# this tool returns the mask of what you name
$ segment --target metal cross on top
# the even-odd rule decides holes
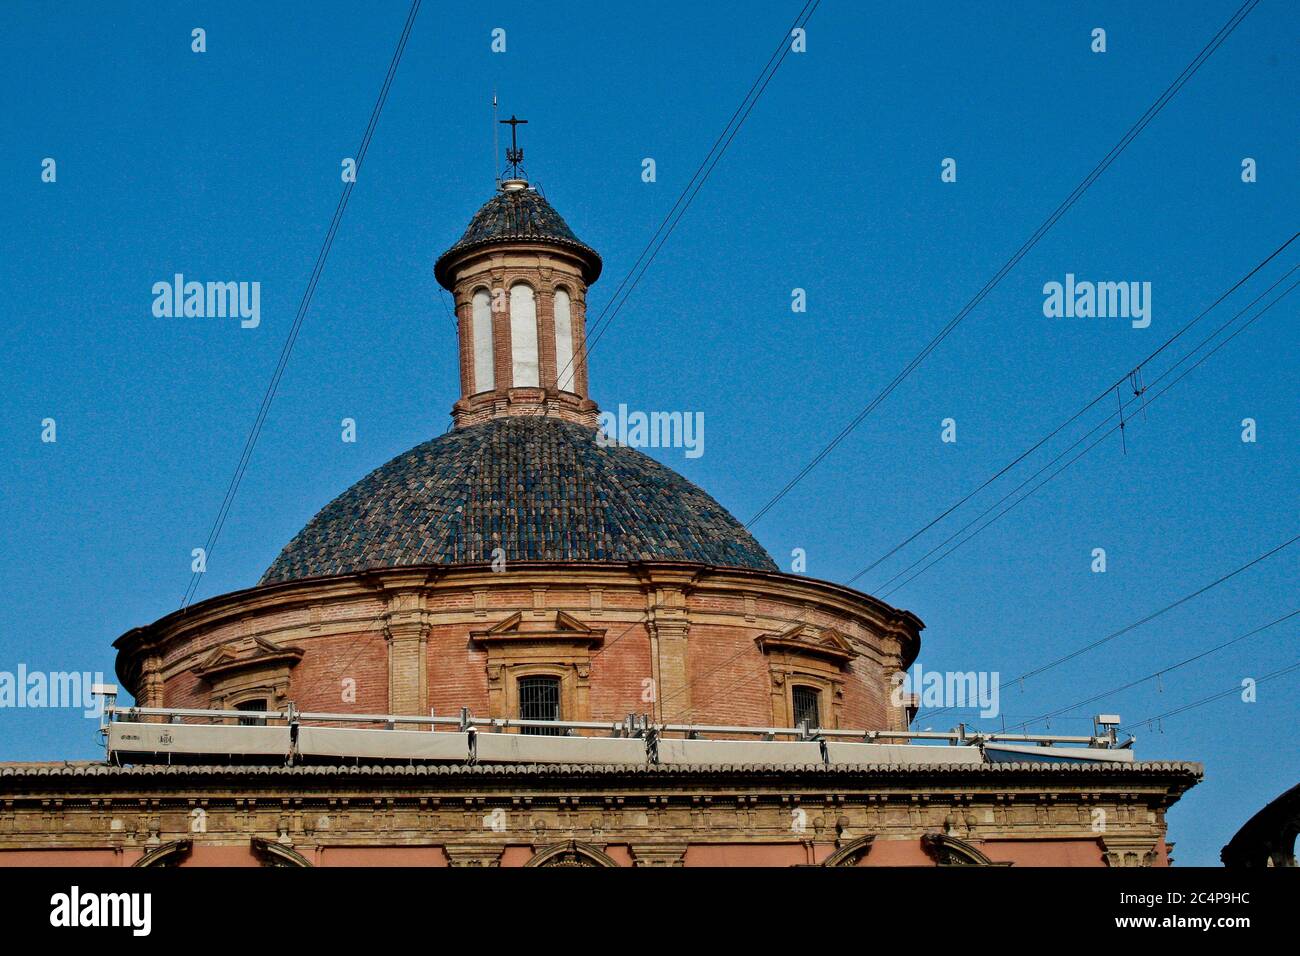
[[[511,147],[507,152],[507,159],[512,168],[514,178],[519,178],[519,167],[523,159],[523,150],[517,146],[517,126],[527,124],[527,120],[519,120],[512,114],[511,119],[499,121],[502,125],[510,125],[512,130],[512,138]]]

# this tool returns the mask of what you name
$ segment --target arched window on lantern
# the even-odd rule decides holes
[[[494,359],[491,298],[488,289],[479,289],[473,294],[472,305],[473,389],[477,392],[491,391],[495,387],[494,374]]]
[[[536,304],[533,289],[526,284],[520,283],[513,286],[510,291],[511,344],[512,352],[512,383],[513,387],[530,386],[536,387],[540,384],[539,373]]]
[[[571,302],[570,293],[565,288],[559,288],[555,291],[554,302],[554,319],[556,364],[558,377],[557,386],[559,390],[572,392],[575,374]]]

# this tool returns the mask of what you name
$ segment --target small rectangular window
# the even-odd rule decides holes
[[[235,710],[248,712],[251,714],[267,712],[267,701],[263,699],[255,699],[242,702],[235,706]],[[264,717],[248,716],[242,716],[237,719],[240,726],[266,726],[266,721]]]
[[[519,716],[521,720],[560,721],[560,679],[556,677],[543,676],[521,677],[518,682],[519,702]],[[562,728],[526,727],[521,729],[521,733],[541,735],[562,735]]]
[[[820,692],[814,688],[805,686],[793,686],[792,693],[795,726],[806,726],[810,728],[821,727],[819,702]]]

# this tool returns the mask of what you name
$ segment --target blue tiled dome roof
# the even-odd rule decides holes
[[[435,265],[435,276],[440,283],[449,288],[448,262],[455,256],[465,251],[500,242],[540,242],[571,248],[586,264],[585,280],[589,285],[598,279],[602,265],[600,257],[592,248],[580,241],[560,215],[540,194],[528,188],[499,191],[477,211],[462,237],[438,259]]]
[[[283,550],[262,578],[261,584],[387,567],[489,562],[498,546],[510,560],[587,561],[683,560],[723,566],[778,570],[770,557],[741,524],[703,490],[642,453],[622,446],[600,447],[592,429],[547,416],[512,416],[451,432],[416,447],[380,467],[323,508]]]

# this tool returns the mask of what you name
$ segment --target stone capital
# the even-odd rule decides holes
[[[496,867],[500,865],[500,858],[503,850],[503,846],[492,844],[460,844],[456,845],[445,845],[444,850],[452,867]]]
[[[1104,836],[1100,840],[1104,860],[1109,867],[1149,867],[1155,864],[1158,850],[1156,838],[1149,836]]]
[[[687,848],[687,844],[631,844],[629,849],[636,867],[678,867],[683,866],[684,856]]]

